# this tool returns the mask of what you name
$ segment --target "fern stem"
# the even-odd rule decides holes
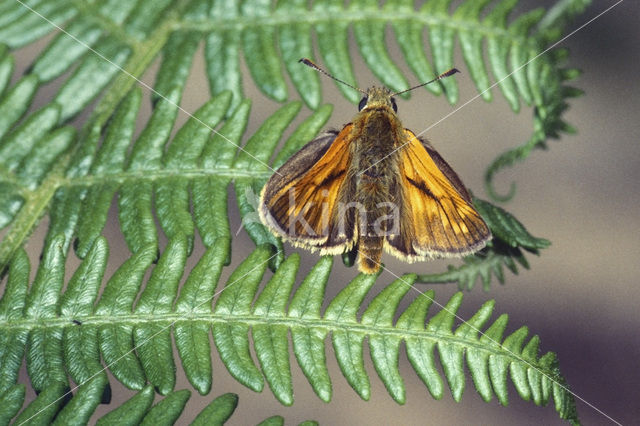
[[[250,326],[262,325],[267,326],[284,326],[290,329],[299,328],[309,329],[314,328],[321,329],[329,332],[344,331],[366,335],[386,336],[404,340],[411,338],[425,339],[471,348],[488,352],[493,355],[510,356],[515,360],[521,361],[518,357],[496,346],[491,348],[477,340],[463,338],[450,333],[445,333],[423,330],[399,329],[393,326],[367,325],[360,323],[348,324],[322,319],[275,317],[267,317],[255,315],[224,315],[209,313],[170,313],[164,314],[155,313],[151,314],[136,314],[112,316],[104,316],[93,315],[70,318],[66,317],[30,319],[26,318],[18,321],[0,321],[0,330],[33,330],[56,329],[68,327],[78,327],[72,320],[80,321],[83,327],[106,325],[112,324],[149,327],[156,326],[170,327],[180,323],[192,323],[204,322],[212,326],[217,323],[225,323],[242,324]]]
[[[90,186],[114,183],[120,184],[129,181],[142,182],[147,181],[152,182],[175,178],[177,176],[186,180],[207,177],[215,177],[235,179],[238,178],[248,178],[256,180],[267,180],[273,173],[269,171],[259,171],[229,168],[213,168],[211,169],[165,169],[149,171],[129,171],[118,173],[98,175],[91,175],[79,177],[60,179],[60,186]]]
[[[59,176],[48,176],[34,192],[30,193],[23,206],[17,215],[10,229],[0,243],[0,277],[8,266],[15,253],[31,233],[45,212],[58,187],[59,180]]]
[[[457,31],[467,31],[504,38],[526,45],[531,41],[527,38],[516,35],[503,28],[483,24],[483,22],[472,22],[468,20],[460,20],[448,15],[441,16],[424,13],[419,11],[409,12],[396,11],[383,17],[378,10],[356,10],[352,9],[334,13],[321,13],[311,10],[305,13],[276,13],[266,16],[253,17],[241,16],[237,18],[214,19],[194,21],[181,21],[176,24],[176,29],[201,31],[206,33],[230,30],[239,31],[246,28],[264,27],[269,28],[284,26],[302,23],[314,25],[334,23],[352,24],[362,22],[367,24],[376,23],[392,24],[396,23],[405,24],[408,20],[429,28],[435,26],[448,28]]]

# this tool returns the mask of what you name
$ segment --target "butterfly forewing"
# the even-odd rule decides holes
[[[424,145],[410,130],[404,130],[409,141],[400,151],[399,157],[401,174],[399,185],[402,191],[399,233],[388,237],[386,247],[389,252],[401,258],[407,257],[411,260],[418,260],[439,257],[459,256],[472,253],[484,246],[491,235],[488,227],[472,205],[470,196],[455,173],[441,157],[425,143]]]
[[[273,231],[294,244],[309,248],[318,248],[329,254],[336,246],[341,254],[346,245],[351,246],[354,236],[353,225],[339,221],[338,206],[345,196],[345,180],[351,159],[346,137],[352,125],[346,125],[339,134],[332,132],[322,135],[304,147],[281,167],[269,180],[262,191],[261,198],[260,214],[263,220]]]

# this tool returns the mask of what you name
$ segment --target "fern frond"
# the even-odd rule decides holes
[[[463,258],[463,264],[458,266],[449,265],[447,271],[439,273],[418,275],[417,282],[424,283],[445,283],[456,282],[460,290],[472,290],[480,277],[484,291],[489,291],[491,283],[492,276],[495,276],[502,285],[504,282],[504,266],[514,274],[518,274],[518,264],[529,270],[529,264],[521,249],[507,246],[497,240],[493,240],[486,248],[472,256]]]
[[[497,157],[489,166],[485,174],[485,181],[487,190],[491,197],[497,200],[506,201],[512,198],[515,193],[515,184],[512,184],[508,193],[504,195],[497,194],[493,186],[493,180],[496,173],[505,168],[525,160],[534,149],[547,149],[546,141],[551,138],[558,139],[563,133],[572,134],[577,131],[562,118],[563,113],[569,108],[568,99],[574,97],[581,96],[584,92],[563,83],[576,77],[581,73],[576,69],[564,69],[555,71],[546,68],[539,71],[544,73],[544,78],[550,79],[550,86],[540,90],[538,97],[543,99],[534,110],[534,131],[530,138],[523,144],[507,151]]]
[[[121,66],[138,78],[160,49],[177,64],[188,67],[197,43],[204,37],[208,78],[214,95],[230,89],[233,93],[232,108],[242,100],[242,78],[239,62],[242,54],[256,84],[268,96],[281,102],[288,99],[282,63],[303,100],[314,109],[321,104],[321,87],[318,77],[294,65],[297,58],[313,56],[311,29],[318,35],[318,47],[325,64],[334,75],[352,84],[356,84],[347,43],[349,28],[353,29],[358,48],[365,62],[383,83],[396,92],[408,87],[408,80],[390,58],[385,37],[386,26],[390,25],[405,60],[419,81],[425,81],[452,67],[456,35],[472,79],[485,100],[491,100],[489,71],[493,73],[502,93],[515,111],[519,109],[520,99],[560,118],[562,111],[554,111],[552,99],[546,99],[544,93],[559,93],[563,83],[555,77],[563,71],[556,55],[537,55],[558,38],[573,17],[583,10],[589,2],[584,0],[561,2],[547,13],[538,9],[509,20],[517,0],[463,2],[452,11],[450,1],[429,1],[416,11],[412,2],[405,0],[389,0],[382,6],[371,0],[357,0],[346,5],[340,0],[316,2],[311,7],[298,0],[279,1],[276,5],[256,0],[208,5],[197,2],[164,2],[153,8],[125,6],[112,2],[102,5],[69,3],[62,10],[43,1],[32,8],[55,23],[67,19],[65,31],[74,36],[59,35],[34,65],[33,72],[42,82],[53,79],[80,61],[80,65],[58,94],[56,101],[63,106],[62,119],[72,117],[112,81]],[[53,29],[50,24],[17,4],[11,11],[22,17],[0,28],[0,39],[13,49],[30,43]],[[454,103],[459,96],[455,80],[449,79],[426,88],[438,94],[443,86],[450,102]],[[133,84],[118,77],[115,86],[120,86],[107,102],[114,106]],[[339,88],[352,102],[357,100],[356,92],[340,84]],[[426,56],[422,36],[427,31],[432,59]],[[164,95],[167,88],[159,79],[158,91]],[[89,46],[99,54],[87,54]],[[545,139],[553,135],[545,132]]]
[[[518,274],[517,263],[528,270],[529,264],[524,256],[523,249],[537,255],[540,249],[546,248],[551,244],[548,240],[532,236],[518,220],[503,209],[475,197],[474,204],[490,228],[493,234],[493,238],[484,249],[463,259],[463,264],[459,266],[449,265],[447,272],[418,275],[417,282],[423,283],[440,283],[457,282],[460,290],[465,289],[472,290],[478,278],[481,279],[484,291],[489,291],[492,274],[496,277],[500,283],[504,284],[504,269],[505,265],[513,274]]]
[[[366,337],[375,369],[394,400],[401,404],[405,402],[405,385],[398,369],[400,345],[406,343],[409,360],[434,397],[440,398],[445,388],[435,366],[434,350],[438,350],[447,383],[455,400],[460,401],[465,387],[465,358],[475,387],[487,402],[495,395],[503,405],[507,403],[507,375],[512,380],[521,398],[545,405],[552,397],[561,418],[575,418],[573,399],[559,373],[554,354],[538,355],[539,337],[528,339],[526,326],[504,338],[507,318],[501,315],[488,329],[482,331],[493,311],[493,302],[487,302],[473,317],[454,330],[453,324],[463,296],[460,292],[426,322],[434,292],[414,296],[408,308],[400,311],[399,304],[416,280],[415,274],[401,277],[376,294],[358,320],[357,314],[377,277],[359,274],[331,301],[323,315],[319,312],[332,260],[323,257],[295,291],[299,257],[294,254],[284,261],[262,290],[258,290],[273,252],[267,245],[259,247],[233,271],[217,299],[214,291],[227,255],[225,240],[207,250],[188,278],[179,296],[177,284],[183,273],[188,247],[184,235],[170,240],[143,286],[143,279],[155,256],[153,245],[124,262],[110,278],[97,304],[92,308],[106,260],[106,244],[101,236],[94,244],[59,301],[57,295],[63,282],[64,260],[61,254],[63,236],[58,236],[47,249],[29,293],[22,291],[28,280],[28,264],[20,254],[10,268],[10,285],[0,305],[4,308],[21,296],[26,310],[3,315],[0,324],[3,336],[22,331],[22,340],[13,339],[14,359],[25,351],[27,369],[34,386],[44,392],[51,387],[59,397],[67,385],[67,372],[83,386],[57,416],[56,421],[87,420],[100,401],[108,381],[101,369],[101,357],[114,376],[129,388],[143,390],[147,381],[166,399],[145,415],[155,419],[155,409],[175,419],[188,399],[189,391],[174,392],[175,378],[172,333],[188,378],[201,393],[209,392],[211,381],[208,329],[212,329],[215,345],[226,368],[241,383],[257,391],[262,391],[264,376],[277,399],[287,406],[293,403],[288,334],[292,334],[294,354],[314,390],[325,400],[331,399],[331,386],[324,353],[324,340],[330,336],[343,376],[363,399],[370,398],[369,377],[364,367],[363,345]],[[2,392],[17,398],[24,395],[14,385],[21,362],[1,366],[5,376]],[[252,342],[259,362],[259,368],[248,349]],[[80,292],[81,279],[90,283]],[[81,353],[70,353],[70,347]]]

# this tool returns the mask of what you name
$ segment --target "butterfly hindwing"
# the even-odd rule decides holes
[[[472,253],[482,248],[491,237],[490,231],[482,218],[472,205],[471,197],[459,178],[447,163],[426,143],[421,142],[410,130],[406,129],[407,144],[399,152],[398,160],[400,165],[401,174],[396,185],[401,188],[399,233],[386,238],[386,250],[399,257],[407,257],[411,260],[420,260],[437,257],[457,257]]]
[[[350,124],[343,128],[341,132],[328,132],[313,140],[292,157],[269,179],[261,194],[260,215],[263,220],[275,233],[296,245],[311,248],[319,248],[324,253],[342,252],[345,244],[350,245],[354,237],[353,227],[349,225],[339,227],[337,223],[338,214],[337,209],[346,192],[344,187],[350,160],[350,151],[347,145],[347,136],[351,128]]]

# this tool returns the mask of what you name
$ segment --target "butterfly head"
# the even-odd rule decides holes
[[[397,112],[397,107],[395,99],[389,89],[382,87],[375,87],[375,86],[368,89],[365,95],[361,100],[359,104],[359,112],[369,108],[382,109],[387,108],[391,110],[395,113]]]

